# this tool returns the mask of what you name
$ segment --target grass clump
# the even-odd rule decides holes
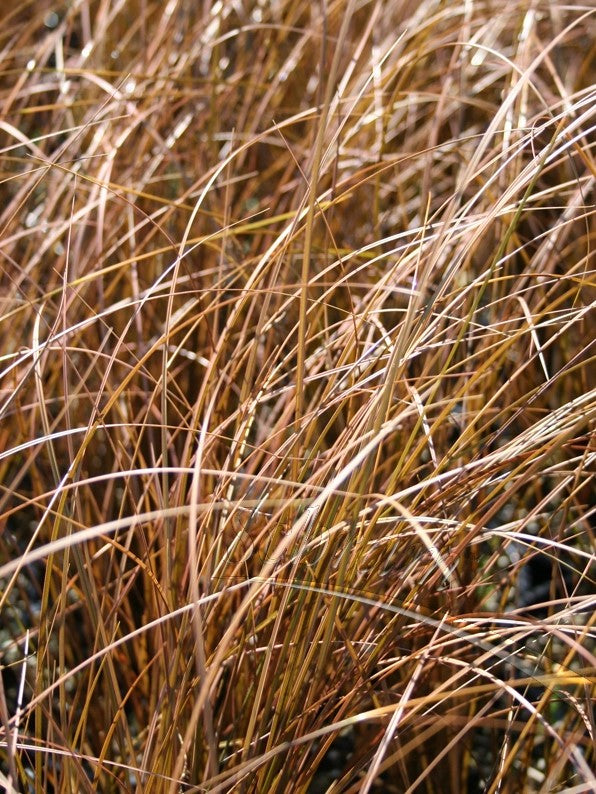
[[[5,4],[0,27],[0,252],[2,263],[0,378],[0,748],[2,785],[10,792],[541,792],[594,790],[594,580],[594,301],[594,14],[590,6],[523,0],[500,3],[261,0],[191,3],[150,0],[56,2]]]

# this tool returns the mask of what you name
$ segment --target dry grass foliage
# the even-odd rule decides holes
[[[2,4],[0,31],[0,321],[0,781],[7,792],[324,792],[585,792],[594,790],[594,458],[594,266],[595,16],[590,5],[524,0],[449,3],[384,0],[203,0],[26,0]]]

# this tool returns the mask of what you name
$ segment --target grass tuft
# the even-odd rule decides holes
[[[473,3],[291,0],[187,3],[182,0],[40,0],[3,5],[0,18],[0,783],[7,792],[189,792],[484,792],[491,794],[595,790],[595,400],[594,372],[595,19],[593,6],[524,0]]]

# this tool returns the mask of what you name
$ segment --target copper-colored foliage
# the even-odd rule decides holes
[[[7,791],[32,792],[482,792],[506,794],[594,790],[594,383],[594,14],[587,4],[536,2],[210,0],[40,0],[0,5],[0,782]]]

